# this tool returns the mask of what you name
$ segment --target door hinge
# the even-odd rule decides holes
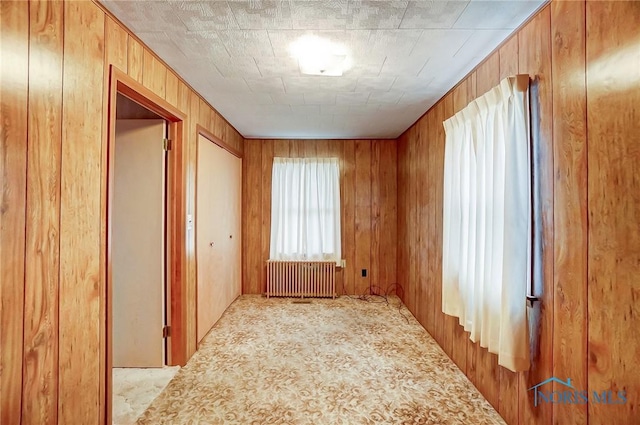
[[[170,139],[164,138],[163,141],[163,149],[166,151],[170,151],[172,146],[171,141]]]
[[[170,337],[170,326],[164,326],[162,331],[163,337],[163,338],[167,338]]]

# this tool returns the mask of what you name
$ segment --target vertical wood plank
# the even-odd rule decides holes
[[[289,157],[289,150],[290,152],[288,140],[284,140],[280,139],[274,141],[274,157],[280,157],[285,158]]]
[[[201,98],[199,98],[199,107],[198,124],[204,127],[210,131],[211,127],[211,109],[207,103]]]
[[[0,276],[2,283],[0,287],[0,374],[0,423],[19,423],[22,409],[23,327],[25,276],[25,223],[27,172],[27,154],[29,27],[29,4],[25,2],[0,2],[0,23],[2,30],[2,55],[13,59],[0,62],[0,114],[2,123],[0,131],[0,171],[2,175],[0,221]]]
[[[499,411],[502,417],[510,424],[518,423],[519,413],[519,374],[514,373],[505,368],[500,367]],[[500,66],[500,80],[519,73],[519,58],[518,54],[519,48],[519,33],[515,33],[498,51]]]
[[[467,337],[467,376],[475,386],[477,383],[477,358],[476,353],[480,348],[478,343],[474,343],[469,339]],[[468,78],[468,91],[469,101],[474,100],[479,92],[477,89],[477,72],[473,72]]]
[[[576,75],[576,70],[585,70],[585,2],[551,2],[553,99],[553,127],[555,179],[554,192],[554,294],[553,377],[570,377],[575,388],[587,389],[587,257],[588,253],[587,202],[587,160],[586,119],[586,84],[583,71]],[[587,424],[587,406],[583,404],[553,405],[553,423],[559,425],[567,423]],[[563,391],[562,387],[554,382],[554,390]]]
[[[123,71],[127,72],[128,56],[128,39],[129,37],[125,29],[123,28],[109,16],[105,14],[105,31],[106,37],[105,42],[106,66],[112,65]]]
[[[538,324],[536,324],[538,353],[534,353],[531,370],[520,374],[520,423],[533,424],[547,424],[552,422],[552,404],[545,404],[534,406],[533,396],[526,390],[553,375],[553,301],[554,297],[553,284],[554,279],[553,274],[553,200],[554,174],[552,120],[551,43],[550,10],[548,5],[538,13],[519,33],[519,72],[528,74],[535,79],[533,84],[537,87],[537,101],[531,102],[538,107],[539,122],[531,122],[535,137],[539,137],[539,149],[540,165],[535,171],[539,172],[542,227],[542,280],[543,288],[536,288],[542,293]]]
[[[261,168],[262,180],[261,178],[262,190],[261,232],[261,251],[260,274],[260,294],[266,290],[266,262],[269,258],[271,225],[271,213],[272,171],[274,152],[274,140],[261,140],[262,149]]]
[[[29,97],[27,188],[27,209],[26,244],[24,345],[23,378],[23,399],[30,401],[23,404],[22,419],[24,423],[57,424],[58,391],[58,290],[60,219],[60,183],[62,96],[63,2],[30,2]]]
[[[140,83],[142,83],[143,76],[144,48],[134,37],[130,36],[128,37],[127,64],[127,72],[129,76],[133,78]]]
[[[476,385],[491,404],[497,409],[499,405],[500,373],[496,355],[488,352],[486,348],[476,345],[476,366],[477,376]],[[500,80],[500,56],[495,54],[486,59],[476,70],[476,98],[480,97],[499,84]]]
[[[612,390],[612,402],[621,402],[620,392],[625,391],[626,403],[613,405],[598,403],[589,403],[588,418],[590,424],[637,423],[640,409],[640,375],[636,372],[640,347],[640,178],[638,171],[640,156],[640,50],[638,46],[640,14],[640,2],[586,2],[586,57],[589,227],[588,240],[588,386],[590,393]]]
[[[506,42],[502,45],[498,51],[499,61],[499,75],[500,80],[510,76],[517,75],[519,72],[518,64],[519,40],[519,33],[516,33]]]
[[[452,338],[452,360],[456,363],[463,373],[467,374],[467,351],[469,336],[464,330],[463,326],[459,324],[459,319],[454,318],[454,324]],[[470,80],[467,78],[453,90],[451,99],[452,101],[453,114],[457,113],[465,107],[470,102],[469,87]]]
[[[164,64],[158,60],[154,54],[149,50],[145,48],[143,54],[143,72],[142,79],[143,85],[151,90],[160,97],[165,98],[166,78],[167,70]]]
[[[397,141],[397,193],[397,238],[398,242],[397,247],[397,282],[402,288],[401,293],[397,294],[401,297],[404,304],[408,306],[408,295],[407,291],[408,285],[408,242],[407,238],[408,232],[408,198],[406,188],[408,184],[407,173],[407,151],[408,139],[406,131]]]
[[[371,153],[371,140],[356,140],[355,145],[355,267],[355,274],[354,278],[355,286],[355,290],[357,294],[368,293],[369,287],[372,282],[368,273],[371,268]],[[362,278],[361,271],[367,269],[367,276]]]
[[[354,140],[345,140],[343,147],[343,182],[342,207],[342,231],[343,235],[342,246],[343,256],[346,260],[346,267],[343,272],[344,286],[348,294],[356,294],[356,270],[358,266],[356,262],[356,252],[355,248],[356,238],[355,209],[356,211],[356,144]]]
[[[103,81],[104,65],[104,13],[91,2],[66,2],[64,13],[65,22],[63,75],[64,87],[63,99],[60,233],[59,340],[59,382],[58,423],[99,423],[102,416],[100,397],[101,392],[100,357],[95,355],[100,352],[100,298],[102,277],[100,273],[100,250],[101,160],[103,109],[103,89],[96,81]],[[77,124],[81,116],[83,126]]]
[[[408,241],[408,286],[407,290],[409,302],[408,306],[410,306],[414,316],[418,317],[417,308],[419,304],[417,295],[419,279],[418,272],[418,234],[415,230],[419,224],[418,217],[418,205],[417,174],[416,170],[417,164],[417,156],[416,129],[413,127],[408,130],[408,153],[407,176],[408,182],[407,186],[408,206]]]
[[[178,102],[178,93],[179,81],[177,76],[171,70],[167,70],[166,74],[166,78],[165,99],[168,102],[172,105],[178,107],[179,103]]]
[[[430,223],[432,218],[429,213],[431,201],[429,187],[431,183],[429,173],[431,172],[429,160],[430,146],[433,141],[431,132],[432,126],[425,119],[416,122],[414,134],[415,164],[414,162],[415,184],[413,189],[416,196],[415,201],[417,226],[416,236],[417,244],[416,261],[415,298],[415,313],[418,320],[428,331],[433,332],[434,317],[433,312],[433,296],[435,289],[431,283],[429,265],[431,261],[429,249],[430,233]]]
[[[370,266],[369,277],[371,285],[374,289],[374,293],[384,293],[385,289],[379,273],[381,259],[379,255],[381,241],[380,211],[381,210],[380,199],[381,194],[379,174],[380,172],[380,141],[372,139],[371,144],[371,235],[370,258]]]
[[[442,294],[442,238],[443,226],[442,224],[443,216],[444,157],[445,136],[437,139],[434,145],[434,151],[432,154],[434,157],[436,174],[433,178],[433,183],[435,186],[435,195],[434,199],[435,211],[435,227],[436,231],[433,236],[436,241],[436,249],[435,253],[436,267],[434,275],[436,281],[435,285]],[[443,316],[444,325],[443,344],[446,353],[453,359],[453,350],[454,336],[458,327],[458,319],[444,314],[441,305],[438,306],[439,311]],[[442,114],[443,121],[448,119],[454,114],[453,93],[449,93],[445,97],[442,102],[443,113]],[[442,122],[436,124],[442,127]]]
[[[432,219],[429,224],[430,241],[429,246],[430,256],[432,260],[430,264],[430,274],[432,277],[432,284],[434,288],[434,297],[433,301],[435,338],[441,346],[443,345],[444,321],[444,313],[442,313],[442,299],[441,276],[438,275],[438,252],[441,248],[437,234],[442,232],[441,228],[436,228],[437,224],[435,220],[436,210],[436,185],[442,185],[442,170],[437,169],[438,164],[437,155],[438,150],[437,147],[444,144],[444,128],[442,124],[444,120],[444,102],[439,102],[434,109],[435,113],[435,119],[434,128],[432,132],[434,139],[432,142],[433,149],[430,148],[429,165],[431,171],[429,175],[431,183],[428,188],[430,192],[429,196],[432,201],[430,207],[430,215]]]
[[[379,272],[380,280],[382,287],[385,291],[389,291],[391,285],[397,283],[396,270],[397,244],[397,144],[395,140],[385,140],[380,142],[380,170],[377,178],[378,182],[380,200],[379,205],[380,240],[379,251],[377,255],[377,261],[380,262]],[[389,294],[394,294],[395,288]]]
[[[243,237],[244,243],[243,256],[244,260],[243,275],[243,294],[260,294],[261,288],[260,282],[261,258],[262,249],[261,242],[261,232],[262,190],[261,177],[262,169],[261,160],[262,156],[260,140],[246,139],[243,161],[243,213],[244,217],[243,224]]]

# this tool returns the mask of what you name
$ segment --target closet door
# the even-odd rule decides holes
[[[241,245],[241,159],[235,156],[204,137],[200,135],[198,141],[196,208],[197,287],[197,337],[199,343],[230,304],[240,293],[241,285],[240,281],[241,265],[240,249]]]

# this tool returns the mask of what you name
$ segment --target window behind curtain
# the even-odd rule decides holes
[[[272,196],[270,260],[300,261],[309,260],[330,260],[339,263],[341,256],[339,160],[335,158],[274,158],[272,173]]]
[[[446,133],[443,204],[442,308],[444,313],[460,318],[459,322],[470,335],[470,339],[498,355],[499,364],[513,371],[527,370],[530,364],[526,298],[531,278],[531,179],[529,89],[529,78],[526,74],[505,79],[498,86],[469,104],[466,108],[444,122]]]

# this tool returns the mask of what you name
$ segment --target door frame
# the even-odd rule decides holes
[[[243,158],[243,153],[225,142],[201,125],[197,123],[196,127],[195,142],[195,163],[196,165],[194,191],[194,228],[195,262],[195,274],[196,278],[195,293],[195,316],[196,346],[199,350],[198,331],[198,284],[197,280],[198,272],[198,240],[197,242],[198,217],[197,213],[198,209],[198,180],[199,154],[199,137],[201,136],[208,140],[212,143],[227,151],[233,155],[241,159]]]
[[[121,94],[153,112],[167,121],[167,132],[172,144],[167,159],[166,238],[167,319],[171,329],[166,352],[168,365],[185,365],[187,358],[187,319],[186,236],[186,178],[185,174],[186,144],[186,123],[187,115],[117,68],[110,64],[106,145],[103,150],[103,171],[101,221],[104,225],[101,246],[106,265],[102,273],[106,283],[106,293],[103,293],[101,334],[102,340],[100,358],[103,365],[104,382],[103,389],[106,423],[110,424],[112,420],[112,357],[113,349],[112,324],[113,320],[112,281],[112,222],[116,111],[117,95]]]

